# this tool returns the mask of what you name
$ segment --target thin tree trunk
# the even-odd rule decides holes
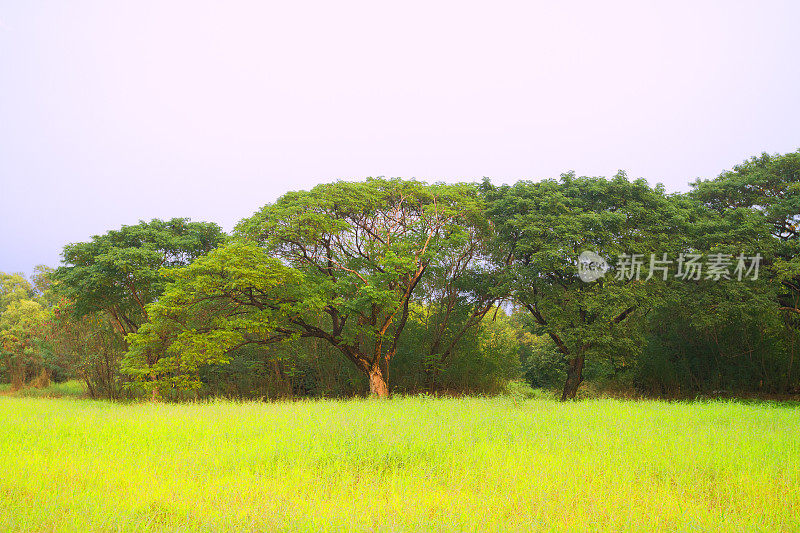
[[[569,360],[569,365],[567,371],[567,377],[562,394],[561,401],[565,401],[569,399],[575,399],[579,387],[583,379],[582,372],[585,359],[585,354],[580,354]]]
[[[435,363],[425,369],[425,389],[433,394],[435,391],[437,379],[437,367]]]
[[[17,391],[23,388],[25,384],[25,377],[24,370],[12,369],[10,373],[11,375],[11,391]]]
[[[790,345],[790,358],[787,371],[785,391],[788,393],[792,390],[791,384],[791,380],[792,370],[794,362],[795,356],[795,339],[794,332],[790,332],[792,335],[792,339]]]

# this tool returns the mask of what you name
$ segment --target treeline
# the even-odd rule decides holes
[[[562,400],[576,397],[582,382],[655,396],[678,397],[701,393],[790,394],[800,391],[797,350],[800,339],[800,152],[755,157],[713,179],[696,181],[687,194],[672,194],[620,173],[609,179],[562,175],[560,179],[496,186],[490,183],[428,184],[412,180],[377,178],[357,183],[337,182],[287,194],[240,222],[229,236],[215,224],[180,220],[141,222],[65,247],[61,268],[38,267],[30,281],[19,275],[0,274],[0,377],[16,387],[72,378],[83,380],[92,396],[114,398],[145,395],[170,399],[216,395],[244,397],[387,395],[393,392],[494,393],[522,375],[533,387],[560,388]]]

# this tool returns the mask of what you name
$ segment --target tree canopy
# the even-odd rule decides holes
[[[57,269],[53,276],[58,285],[60,293],[74,302],[74,310],[80,317],[98,311],[108,312],[120,332],[125,334],[134,332],[148,319],[146,305],[157,299],[170,279],[164,275],[165,270],[185,265],[219,245],[223,239],[223,233],[215,223],[191,222],[187,219],[177,218],[168,221],[154,220],[110,231],[103,235],[94,236],[91,241],[66,245],[63,254],[63,261],[66,265]]]
[[[638,336],[636,330],[628,325],[652,301],[653,293],[631,269],[635,265],[614,264],[615,258],[641,254],[642,258],[656,251],[660,254],[676,251],[675,242],[680,236],[682,213],[660,187],[652,188],[643,180],[630,181],[621,173],[610,180],[599,178],[579,178],[571,174],[563,174],[560,181],[520,182],[512,186],[494,187],[485,181],[484,186],[489,204],[488,213],[497,228],[496,261],[508,265],[513,279],[512,297],[530,312],[539,331],[549,335],[568,363],[568,372],[561,399],[573,398],[582,379],[586,355],[593,352],[607,355],[615,352],[619,358],[637,351]],[[609,260],[613,273],[589,284],[578,277],[578,257],[587,249]],[[647,276],[647,266],[641,271]]]
[[[337,395],[370,393],[383,398],[394,391],[497,391],[504,381],[523,375],[536,386],[560,386],[562,399],[575,398],[584,379],[625,383],[639,391],[665,395],[729,388],[773,393],[800,390],[796,345],[800,345],[800,152],[755,157],[714,178],[696,181],[688,193],[671,193],[621,172],[610,178],[575,176],[497,186],[490,182],[449,184],[380,178],[318,185],[310,190],[289,192],[238,223],[229,237],[215,224],[178,219],[140,222],[65,247],[61,268],[37,267],[31,282],[16,274],[0,274],[0,337],[4,362],[0,378],[25,382],[33,374],[81,377],[92,394],[118,398],[147,390],[155,397],[218,394],[265,394]]]
[[[382,397],[388,395],[388,371],[409,317],[411,303],[425,275],[444,265],[442,259],[469,252],[474,246],[474,233],[488,230],[477,188],[472,185],[428,185],[420,182],[378,178],[359,183],[339,182],[318,186],[311,190],[289,193],[237,225],[233,242],[175,274],[179,281],[150,311],[156,319],[153,327],[134,338],[140,352],[153,344],[159,320],[181,329],[170,349],[210,361],[246,343],[265,344],[298,338],[318,338],[332,345],[369,379],[371,393]],[[210,317],[201,327],[180,325],[186,308],[194,318]],[[187,344],[202,346],[199,350],[186,349]],[[213,305],[217,312],[201,312]],[[477,324],[475,319],[461,329]]]

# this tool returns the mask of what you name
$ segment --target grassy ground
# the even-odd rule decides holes
[[[547,400],[399,398],[387,401],[316,401],[288,403],[120,404],[82,400],[0,396],[0,531],[423,531],[537,531],[541,530],[688,531],[800,531],[800,407],[780,404],[631,402],[599,399],[564,405]]]
[[[38,397],[45,398],[63,398],[67,397],[76,398],[81,398],[87,396],[85,385],[78,381],[68,381],[60,383],[51,383],[47,388],[39,388],[27,386],[13,392],[10,384],[0,384],[0,395],[28,398]]]

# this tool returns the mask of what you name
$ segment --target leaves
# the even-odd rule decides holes
[[[220,228],[213,223],[190,222],[186,219],[177,218],[167,221],[155,220],[110,231],[87,242],[65,246],[63,257],[68,266],[61,266],[54,274],[55,288],[64,296],[73,301],[76,314],[82,316],[99,311],[108,312],[113,317],[119,330],[126,333],[135,331],[147,319],[145,306],[159,297],[168,281],[168,270],[185,264],[217,246],[224,239]]]
[[[680,202],[666,195],[661,187],[652,188],[643,180],[629,181],[623,172],[610,179],[578,177],[572,174],[564,174],[559,181],[519,182],[512,186],[494,187],[486,181],[483,188],[488,204],[488,212],[497,230],[495,260],[499,265],[507,264],[512,279],[511,296],[532,314],[537,334],[550,336],[565,357],[581,359],[588,353],[603,357],[616,356],[616,363],[633,360],[642,342],[642,318],[654,303],[659,283],[615,278],[612,273],[592,283],[582,282],[578,276],[577,261],[581,251],[592,251],[607,259],[612,266],[620,254],[673,252],[684,247],[685,221],[688,217]]]

